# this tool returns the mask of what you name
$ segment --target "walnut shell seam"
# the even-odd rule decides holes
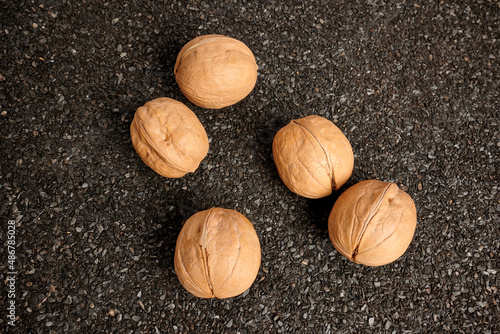
[[[178,71],[178,70],[181,66],[182,61],[184,58],[191,50],[214,40],[228,40],[242,44],[244,45],[242,46],[248,47],[244,43],[240,41],[233,38],[222,36],[215,36],[203,40],[196,44],[190,47],[180,55],[180,58],[174,69],[174,75],[176,75]],[[253,54],[248,54],[240,51],[230,50],[232,51],[240,53],[243,55],[248,56],[252,56],[253,58]]]
[[[182,167],[173,161],[167,156],[162,153],[151,138],[145,128],[142,121],[140,121],[140,117],[138,115],[138,120],[135,120],[135,116],[134,118],[136,125],[136,126],[140,128],[139,133],[143,135],[143,136],[147,141],[149,145],[154,151],[156,154],[165,160],[174,167],[178,170],[182,172],[193,172],[193,171]],[[182,151],[178,150],[177,151],[182,154]],[[183,156],[188,156],[184,154],[183,154]],[[175,147],[173,143],[171,144]]]
[[[373,207],[368,217],[365,221],[358,236],[356,241],[355,246],[351,253],[351,258],[355,263],[355,258],[358,253],[358,250],[362,239],[367,227],[380,208],[384,198],[386,195],[390,187],[398,186],[392,183],[389,183],[382,193],[376,204]],[[388,238],[393,234],[391,234],[387,237],[381,241],[377,244],[363,251],[364,252],[368,251],[371,249],[376,247],[384,242]],[[353,223],[353,230],[355,225]],[[355,204],[358,205],[359,201]],[[350,254],[347,251],[346,254]],[[353,231],[351,234],[352,235]]]
[[[331,185],[332,185],[332,189],[337,189],[336,186],[334,176],[334,171],[330,161],[330,155],[325,148],[318,138],[313,129],[311,129],[305,125],[300,123],[296,120],[292,120],[292,122],[296,124],[300,127],[308,131],[313,137],[317,142],[319,146],[320,146],[326,157],[326,161],[328,169],[328,173],[332,182]]]

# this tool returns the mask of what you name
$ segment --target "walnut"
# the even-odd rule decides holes
[[[184,225],[178,237],[175,250],[174,265],[179,280],[186,290],[195,296],[203,298],[227,298],[239,295],[248,289],[255,280],[260,266],[261,254],[259,239],[250,221],[244,216],[235,210],[218,208],[211,209],[199,212],[190,217]]]
[[[153,100],[137,109],[130,129],[133,146],[143,161],[147,165],[160,175],[171,178],[181,177],[190,172],[194,172],[207,154],[208,150],[208,138],[204,128],[195,114],[186,106],[182,103],[166,97]]]
[[[378,266],[387,264],[394,261],[404,254],[413,237],[417,222],[416,209],[414,202],[408,194],[398,188],[397,184],[373,180],[366,180],[358,183],[348,189],[339,197],[334,206],[329,217],[328,226],[330,239],[337,250],[351,261],[369,266]]]
[[[252,51],[243,43],[233,38],[221,35],[205,35],[194,38],[183,47],[178,55],[174,69],[176,80],[183,94],[193,103],[204,108],[218,109],[235,104],[247,96],[254,88],[257,78],[257,65]]]
[[[348,180],[352,173],[354,161],[352,147],[343,133],[330,121],[320,116],[313,115],[294,120],[278,131],[273,141],[273,156],[279,175],[287,187],[296,194],[309,198],[320,198],[330,195],[333,190],[337,190]]]

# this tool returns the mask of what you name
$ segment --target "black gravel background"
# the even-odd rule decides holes
[[[0,3],[0,119],[1,143],[0,207],[2,247],[0,278],[5,282],[7,271],[6,233],[8,220],[17,220],[16,328],[6,325],[7,286],[0,300],[0,332],[39,333],[496,333],[500,331],[499,269],[500,229],[499,156],[499,68],[500,8],[497,1],[316,1],[188,1],[53,1],[16,1]],[[174,243],[184,221],[195,212],[215,206],[237,209],[253,222],[262,244],[262,265],[254,285],[242,295],[228,300],[204,300],[193,297],[178,283],[173,266]],[[382,267],[366,267],[349,262],[338,253],[328,239],[326,220],[337,195],[356,182],[370,178],[395,182],[415,199],[419,221],[413,242],[400,260]],[[332,197],[313,201],[292,194],[281,181],[273,163],[271,146],[274,133],[292,119],[316,113],[334,121],[350,140],[355,154],[355,169],[348,184]],[[256,57],[260,72],[255,90],[242,102],[221,110],[206,110],[193,105],[180,92],[173,74],[175,59],[182,46],[196,35],[220,33],[245,41]],[[162,178],[143,164],[131,145],[129,127],[136,108],[149,100],[165,96],[183,101],[198,115],[210,138],[210,152],[196,172],[180,179]]]

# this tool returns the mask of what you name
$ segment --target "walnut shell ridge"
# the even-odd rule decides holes
[[[337,190],[348,180],[352,173],[354,161],[352,148],[348,140],[339,128],[332,122],[320,116],[311,115],[299,119],[293,120],[287,125],[278,131],[273,141],[273,157],[279,174],[282,180],[291,191],[301,196],[309,198],[320,198],[330,195],[332,191]]]
[[[174,258],[174,267],[179,280],[185,289],[196,297],[207,298],[228,298],[236,296],[246,291],[252,284],[257,276],[261,260],[261,251],[258,237],[252,224],[245,216],[235,210],[219,208],[211,208],[211,209],[199,212],[190,217],[183,226],[177,240]]]
[[[207,154],[209,146],[206,131],[195,114],[186,106],[182,103],[169,98],[164,97],[155,99],[138,108],[135,114],[130,128],[132,143],[136,151],[146,165],[162,176],[173,178],[181,177],[190,172],[194,172]]]
[[[387,264],[394,261],[404,254],[412,240],[417,222],[416,206],[410,196],[393,183],[374,180],[366,180],[358,183],[346,190],[337,200],[329,216],[328,227],[330,239],[335,247],[340,253],[351,261],[369,266],[378,266]]]
[[[176,80],[183,94],[193,103],[204,108],[219,109],[237,103],[248,95],[253,89],[256,83],[258,67],[252,52],[243,42],[227,36],[213,34],[196,37],[185,45],[178,54],[174,70]]]

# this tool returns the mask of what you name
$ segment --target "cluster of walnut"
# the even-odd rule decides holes
[[[247,290],[255,280],[260,266],[261,256],[259,239],[251,223],[246,217],[234,210],[218,208],[214,208],[197,213],[187,220],[180,233],[176,245],[174,265],[179,280],[186,290],[200,298],[229,298],[240,294]],[[197,37],[185,45],[178,55],[174,70],[177,82],[184,95],[193,103],[204,108],[219,109],[237,103],[248,95],[254,87],[257,79],[257,66],[254,55],[245,44],[235,39],[220,35],[208,35]],[[163,96],[148,102],[137,110],[130,128],[133,146],[144,163],[160,175],[171,178],[178,178],[195,171],[208,152],[209,142],[205,129],[195,114],[183,103]]]
[[[370,266],[378,266],[393,262],[405,252],[413,237],[416,226],[416,209],[413,201],[409,195],[400,189],[393,183],[372,180],[360,182],[347,190],[339,197],[330,214],[328,225],[330,239],[337,250],[351,261]],[[331,121],[319,116],[308,116],[300,119],[293,120],[276,134],[273,143],[273,156],[281,179],[292,192],[307,198],[320,198],[330,195],[333,190],[338,190],[351,176],[354,162],[352,149],[350,143],[340,130]]]
[[[228,298],[241,294],[253,284],[260,266],[261,256],[259,240],[251,222],[241,214],[231,209],[214,208],[196,213],[186,221],[177,239],[174,264],[178,279],[187,291],[200,298]],[[416,225],[416,209],[411,197],[392,183],[371,180],[358,183],[347,190],[339,197],[331,212],[328,223],[330,239],[337,250],[351,261],[370,266],[384,265],[397,259],[405,252],[412,239]],[[353,150],[347,138],[337,126],[323,117],[312,115],[292,121],[277,132],[273,142],[273,156],[279,175],[286,186],[298,195],[313,199],[327,196],[342,187],[352,174],[354,163]],[[252,91],[256,83],[258,67],[252,52],[244,43],[230,37],[219,35],[205,35],[193,39],[182,48],[177,58],[174,70],[177,83],[184,95],[193,103],[204,108],[219,109],[239,102]],[[158,98],[137,109],[130,129],[133,146],[145,164],[162,176],[176,178],[195,171],[208,152],[209,144],[205,129],[195,114],[185,104],[169,98]]]
[[[190,101],[199,106],[206,108],[218,109],[237,103],[249,94],[255,86],[257,75],[257,65],[254,56],[249,48],[243,43],[235,39],[220,35],[206,35],[197,37],[189,42],[183,47],[178,55],[174,69],[177,82],[181,90]],[[204,128],[197,117],[187,106],[180,102],[169,98],[159,98],[145,104],[137,110],[131,126],[131,134],[133,146],[141,158],[146,164],[160,175],[171,178],[181,177],[190,172],[194,172],[208,152],[208,139]]]

